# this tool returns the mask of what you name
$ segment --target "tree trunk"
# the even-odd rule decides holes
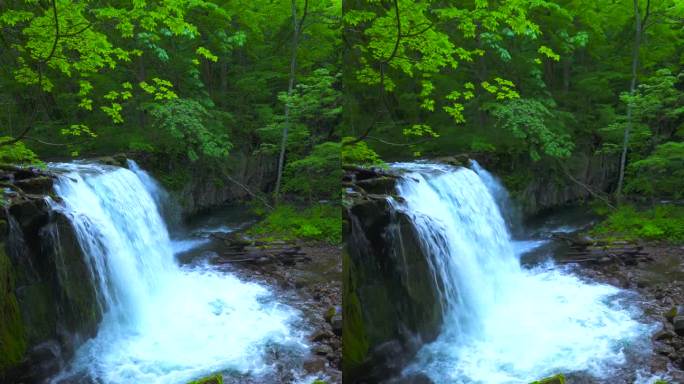
[[[297,17],[297,7],[296,0],[291,0],[291,8],[293,28],[292,52],[291,55],[289,79],[288,88],[288,97],[291,97],[294,89],[297,61],[297,53],[301,28],[303,21],[298,22]],[[289,102],[285,104],[285,118],[282,135],[279,157],[278,161],[277,176],[274,194],[274,201],[276,205],[278,204],[282,180],[287,142],[289,125],[290,125],[290,113]],[[306,7],[304,11],[306,13]]]
[[[633,96],[636,90],[637,78],[637,73],[639,62],[639,53],[641,42],[642,32],[642,21],[639,9],[639,0],[633,0],[635,20],[635,37],[632,58],[632,66],[631,70],[632,74],[630,85],[630,96]],[[626,160],[629,142],[630,133],[633,124],[632,117],[632,105],[630,100],[627,106],[627,125],[624,132],[622,150],[620,161],[619,177],[616,194],[616,198],[618,205],[621,203],[622,197],[622,190],[624,182],[624,177],[626,165]]]

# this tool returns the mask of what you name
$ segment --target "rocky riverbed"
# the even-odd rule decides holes
[[[684,383],[684,246],[661,244],[642,244],[640,252],[644,255],[636,259],[629,255],[614,253],[612,257],[602,257],[593,262],[574,263],[572,267],[579,274],[591,280],[609,284],[637,293],[633,299],[643,310],[646,317],[645,321],[657,325],[659,329],[652,335],[652,344],[653,352],[644,362],[647,366],[640,367],[643,371],[658,374],[666,374],[671,383]]]

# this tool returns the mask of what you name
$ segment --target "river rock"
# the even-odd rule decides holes
[[[313,352],[317,355],[322,356],[332,356],[334,353],[332,347],[326,344],[319,344],[313,348]]]
[[[673,318],[674,331],[680,336],[684,336],[684,315],[678,315]]]
[[[334,333],[339,336],[341,336],[343,331],[343,319],[341,314],[337,314],[332,317],[330,322]]]
[[[676,334],[670,330],[668,329],[664,329],[659,331],[653,335],[652,339],[658,341],[665,341],[670,340],[676,336]]]
[[[334,337],[334,334],[328,330],[324,329],[322,329],[317,331],[311,335],[310,340],[314,342],[320,342]]]
[[[675,353],[675,348],[667,344],[659,343],[659,344],[655,346],[654,351],[655,352],[660,355],[667,356],[673,356]]]
[[[321,372],[325,370],[327,363],[327,359],[317,356],[307,360],[303,364],[303,368],[306,373],[311,374],[318,372]]]

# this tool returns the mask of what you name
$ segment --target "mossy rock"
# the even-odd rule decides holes
[[[48,194],[52,191],[53,183],[53,178],[46,176],[36,176],[36,177],[19,180],[15,181],[15,185],[23,190],[24,192],[32,194]]]
[[[564,384],[566,383],[564,374],[557,374],[557,375],[543,379],[536,381],[535,381],[530,384]]]
[[[0,380],[6,370],[16,365],[23,359],[26,352],[27,346],[19,305],[16,297],[14,293],[14,273],[9,259],[5,251],[5,244],[0,242]]]
[[[402,359],[409,359],[421,346],[415,341],[430,342],[438,336],[443,318],[443,307],[439,300],[439,284],[433,277],[429,257],[424,253],[416,230],[408,217],[400,212],[394,212],[386,195],[367,195],[355,201],[345,212],[347,246],[343,254],[343,363],[344,376],[352,381],[376,382],[398,372],[387,372],[377,367],[384,366],[383,361],[393,360],[392,369],[399,369]]]
[[[210,376],[195,380],[188,383],[189,384],[222,384],[224,383],[222,374],[215,374]]]
[[[380,176],[380,177],[357,181],[355,184],[363,189],[365,192],[373,194],[389,194],[394,192],[396,187],[397,179],[393,177],[384,176]]]
[[[342,361],[344,372],[351,372],[358,368],[363,363],[367,356],[369,347],[367,338],[365,333],[361,305],[357,296],[354,290],[354,275],[352,272],[354,267],[345,249],[343,252],[343,268],[344,284],[343,307],[343,330],[342,335],[343,357]]]

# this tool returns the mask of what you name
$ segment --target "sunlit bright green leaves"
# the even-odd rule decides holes
[[[11,27],[15,32],[7,34],[6,43],[15,53],[14,79],[19,85],[30,87],[38,86],[43,92],[54,92],[56,81],[63,83],[71,78],[79,89],[78,93],[77,106],[86,111],[93,111],[96,98],[102,97],[108,104],[99,108],[116,123],[123,123],[121,102],[134,96],[130,90],[120,93],[116,90],[108,89],[100,91],[90,79],[93,75],[114,70],[120,65],[142,55],[142,51],[129,43],[121,43],[127,39],[131,41],[137,37],[163,60],[169,60],[167,51],[156,44],[162,36],[176,36],[191,40],[198,36],[198,28],[186,20],[190,11],[200,9],[221,13],[221,9],[211,2],[200,0],[171,0],[162,2],[141,0],[118,4],[114,3],[104,4],[90,0],[75,2],[71,0],[48,1],[45,7],[38,7],[32,2],[15,2],[10,9],[0,11],[0,26]],[[168,100],[176,97],[169,84],[161,84],[153,80],[146,92],[153,93],[156,100]],[[213,62],[218,59],[207,48],[198,47],[197,54]]]
[[[429,125],[423,124],[415,124],[410,127],[403,129],[403,135],[410,137],[439,137],[439,134],[434,131]]]
[[[155,101],[172,100],[178,98],[178,96],[173,90],[173,85],[170,81],[157,78],[152,78],[152,84],[144,81],[139,83],[140,88],[145,92],[153,96]]]
[[[74,124],[66,128],[62,128],[61,131],[62,134],[68,136],[83,136],[95,138],[98,135],[90,129],[87,125],[81,124]]]
[[[208,60],[213,62],[217,62],[218,60],[218,56],[214,55],[211,51],[204,47],[198,47],[196,51],[196,52],[199,56],[203,57]]]
[[[569,17],[561,7],[551,1],[533,0],[454,2],[439,2],[431,0],[399,0],[395,2],[365,1],[366,5],[347,11],[344,20],[350,30],[361,35],[354,47],[359,52],[358,65],[353,66],[357,82],[370,86],[379,86],[388,92],[395,92],[398,81],[408,78],[419,78],[421,89],[417,96],[419,108],[431,113],[446,112],[455,123],[464,123],[466,119],[466,103],[476,97],[476,90],[471,81],[467,81],[468,87],[459,86],[445,89],[447,82],[435,82],[431,77],[458,72],[464,64],[473,64],[480,58],[492,53],[503,62],[513,61],[513,56],[506,46],[507,40],[514,39],[530,42],[537,46],[538,53],[557,62],[560,58],[553,50],[537,41],[543,32],[530,15],[539,11],[559,13],[564,17]],[[495,75],[491,81],[478,81],[484,91],[501,101],[518,98],[519,94],[513,83]]]

